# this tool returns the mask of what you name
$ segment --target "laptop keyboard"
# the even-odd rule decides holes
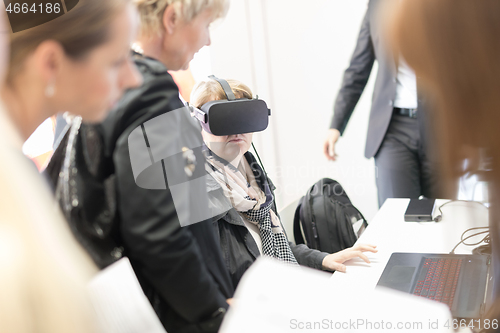
[[[424,258],[423,273],[427,268],[427,273],[423,279],[419,279],[414,290],[413,294],[447,304],[451,309],[458,281],[463,259],[441,258]]]

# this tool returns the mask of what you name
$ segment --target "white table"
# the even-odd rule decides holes
[[[280,333],[311,331],[338,332],[425,332],[431,322],[440,324],[428,332],[443,332],[450,333],[454,330],[445,324],[453,325],[452,318],[448,308],[443,304],[407,294],[375,287],[391,254],[396,251],[409,252],[447,253],[459,242],[462,232],[469,227],[487,225],[488,217],[486,208],[474,203],[451,203],[443,208],[443,219],[440,223],[428,222],[415,223],[404,222],[404,214],[410,199],[389,199],[380,210],[358,242],[378,244],[379,253],[367,255],[373,263],[367,264],[360,259],[346,261],[347,273],[335,273],[332,277],[319,271],[306,268],[299,270],[293,267],[282,265],[263,257],[257,260],[244,275],[238,287],[235,297],[235,303],[227,314],[220,332],[225,333],[269,332]],[[344,323],[356,322],[360,320],[366,322],[392,324],[392,329],[383,330],[376,327],[364,327],[353,329]],[[306,329],[308,324],[324,323],[325,318],[329,322],[335,322],[335,327],[328,326],[324,329],[310,330],[303,329],[294,323],[302,323]],[[472,250],[460,245],[455,253],[469,253]],[[405,323],[404,329],[396,329],[397,325]],[[436,205],[440,205],[447,200],[438,200]],[[406,324],[423,326],[412,326],[408,328]],[[341,322],[342,328],[336,328]]]
[[[374,289],[390,257],[393,252],[449,253],[460,240],[462,234],[467,228],[488,226],[488,209],[478,203],[466,202],[451,202],[442,208],[443,214],[441,222],[404,222],[404,215],[410,199],[388,199],[381,208],[357,242],[377,245],[378,253],[367,253],[372,264],[367,264],[360,259],[354,259],[346,262],[347,270],[346,274],[336,273],[332,275],[331,282],[337,286],[352,288],[370,290]],[[454,252],[458,254],[470,254],[474,247],[468,247],[461,244]],[[435,215],[439,215],[438,207],[449,200],[436,200]],[[485,234],[466,240],[470,243],[479,241]]]

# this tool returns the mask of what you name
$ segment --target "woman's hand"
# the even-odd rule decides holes
[[[370,263],[368,257],[362,252],[371,252],[375,253],[379,250],[376,250],[376,246],[367,244],[359,244],[341,251],[327,255],[323,260],[322,265],[324,270],[334,270],[342,272],[346,272],[346,266],[342,264],[348,260],[357,257],[363,259],[366,263]]]

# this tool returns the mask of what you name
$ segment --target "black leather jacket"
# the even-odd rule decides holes
[[[128,136],[130,132],[145,122],[167,112],[183,107],[179,97],[179,91],[167,69],[161,62],[145,57],[138,57],[136,63],[144,78],[144,83],[140,88],[127,92],[119,107],[104,123],[102,127],[108,153],[112,156],[117,182],[118,207],[120,218],[120,237],[137,275],[146,294],[149,298],[168,332],[217,332],[221,317],[215,321],[210,318],[217,315],[219,310],[227,308],[226,299],[233,297],[234,289],[223,263],[213,230],[209,221],[202,222],[186,227],[181,228],[170,190],[157,190],[143,189],[135,184],[129,155]],[[185,137],[181,132],[179,124],[171,124],[165,131],[176,132],[176,136],[170,135],[172,145],[179,145],[178,151],[182,150],[183,140],[197,141],[200,148],[202,144],[201,135]]]
[[[230,273],[233,284],[236,286],[245,272],[257,258],[260,254],[257,244],[245,225],[242,218],[233,207],[226,212],[221,214],[214,219],[213,224],[219,239],[220,244],[225,263]],[[312,249],[303,244],[295,245],[290,242],[291,249],[299,264],[317,269],[322,269],[322,262],[327,253]],[[207,177],[207,189],[212,206],[230,206],[227,199],[223,194],[219,184],[212,177]],[[253,171],[257,183],[262,190],[266,178],[263,171],[252,154],[248,151],[244,156],[247,160]],[[272,191],[276,189],[270,179],[269,184]],[[277,215],[276,205],[274,201],[272,209]]]

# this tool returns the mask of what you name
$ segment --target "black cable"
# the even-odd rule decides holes
[[[482,203],[477,201],[465,200],[452,200],[447,202],[446,202],[441,205],[438,207],[440,214],[441,215],[436,216],[434,219],[435,222],[440,222],[442,219],[443,215],[442,208],[447,205],[451,203],[459,202],[470,203],[474,203],[479,204],[483,207],[487,208],[487,209],[489,208]]]
[[[255,152],[261,166],[263,170],[266,180],[270,187],[270,183],[268,178],[267,173],[265,170],[263,163],[262,163],[259,155],[255,147],[253,142],[252,141],[252,145],[254,152]]]
[[[462,243],[467,246],[472,246],[482,244],[480,243],[484,242],[488,244],[490,243],[489,227],[473,227],[475,228],[470,228],[464,231],[461,236],[461,241],[455,245],[455,246],[450,252],[450,254],[454,254],[455,249]],[[485,233],[488,234],[479,241],[475,243],[471,243],[469,244],[464,242],[468,239]],[[487,229],[489,230],[482,231],[471,235],[464,238],[464,235],[472,230],[476,230],[479,229]]]

